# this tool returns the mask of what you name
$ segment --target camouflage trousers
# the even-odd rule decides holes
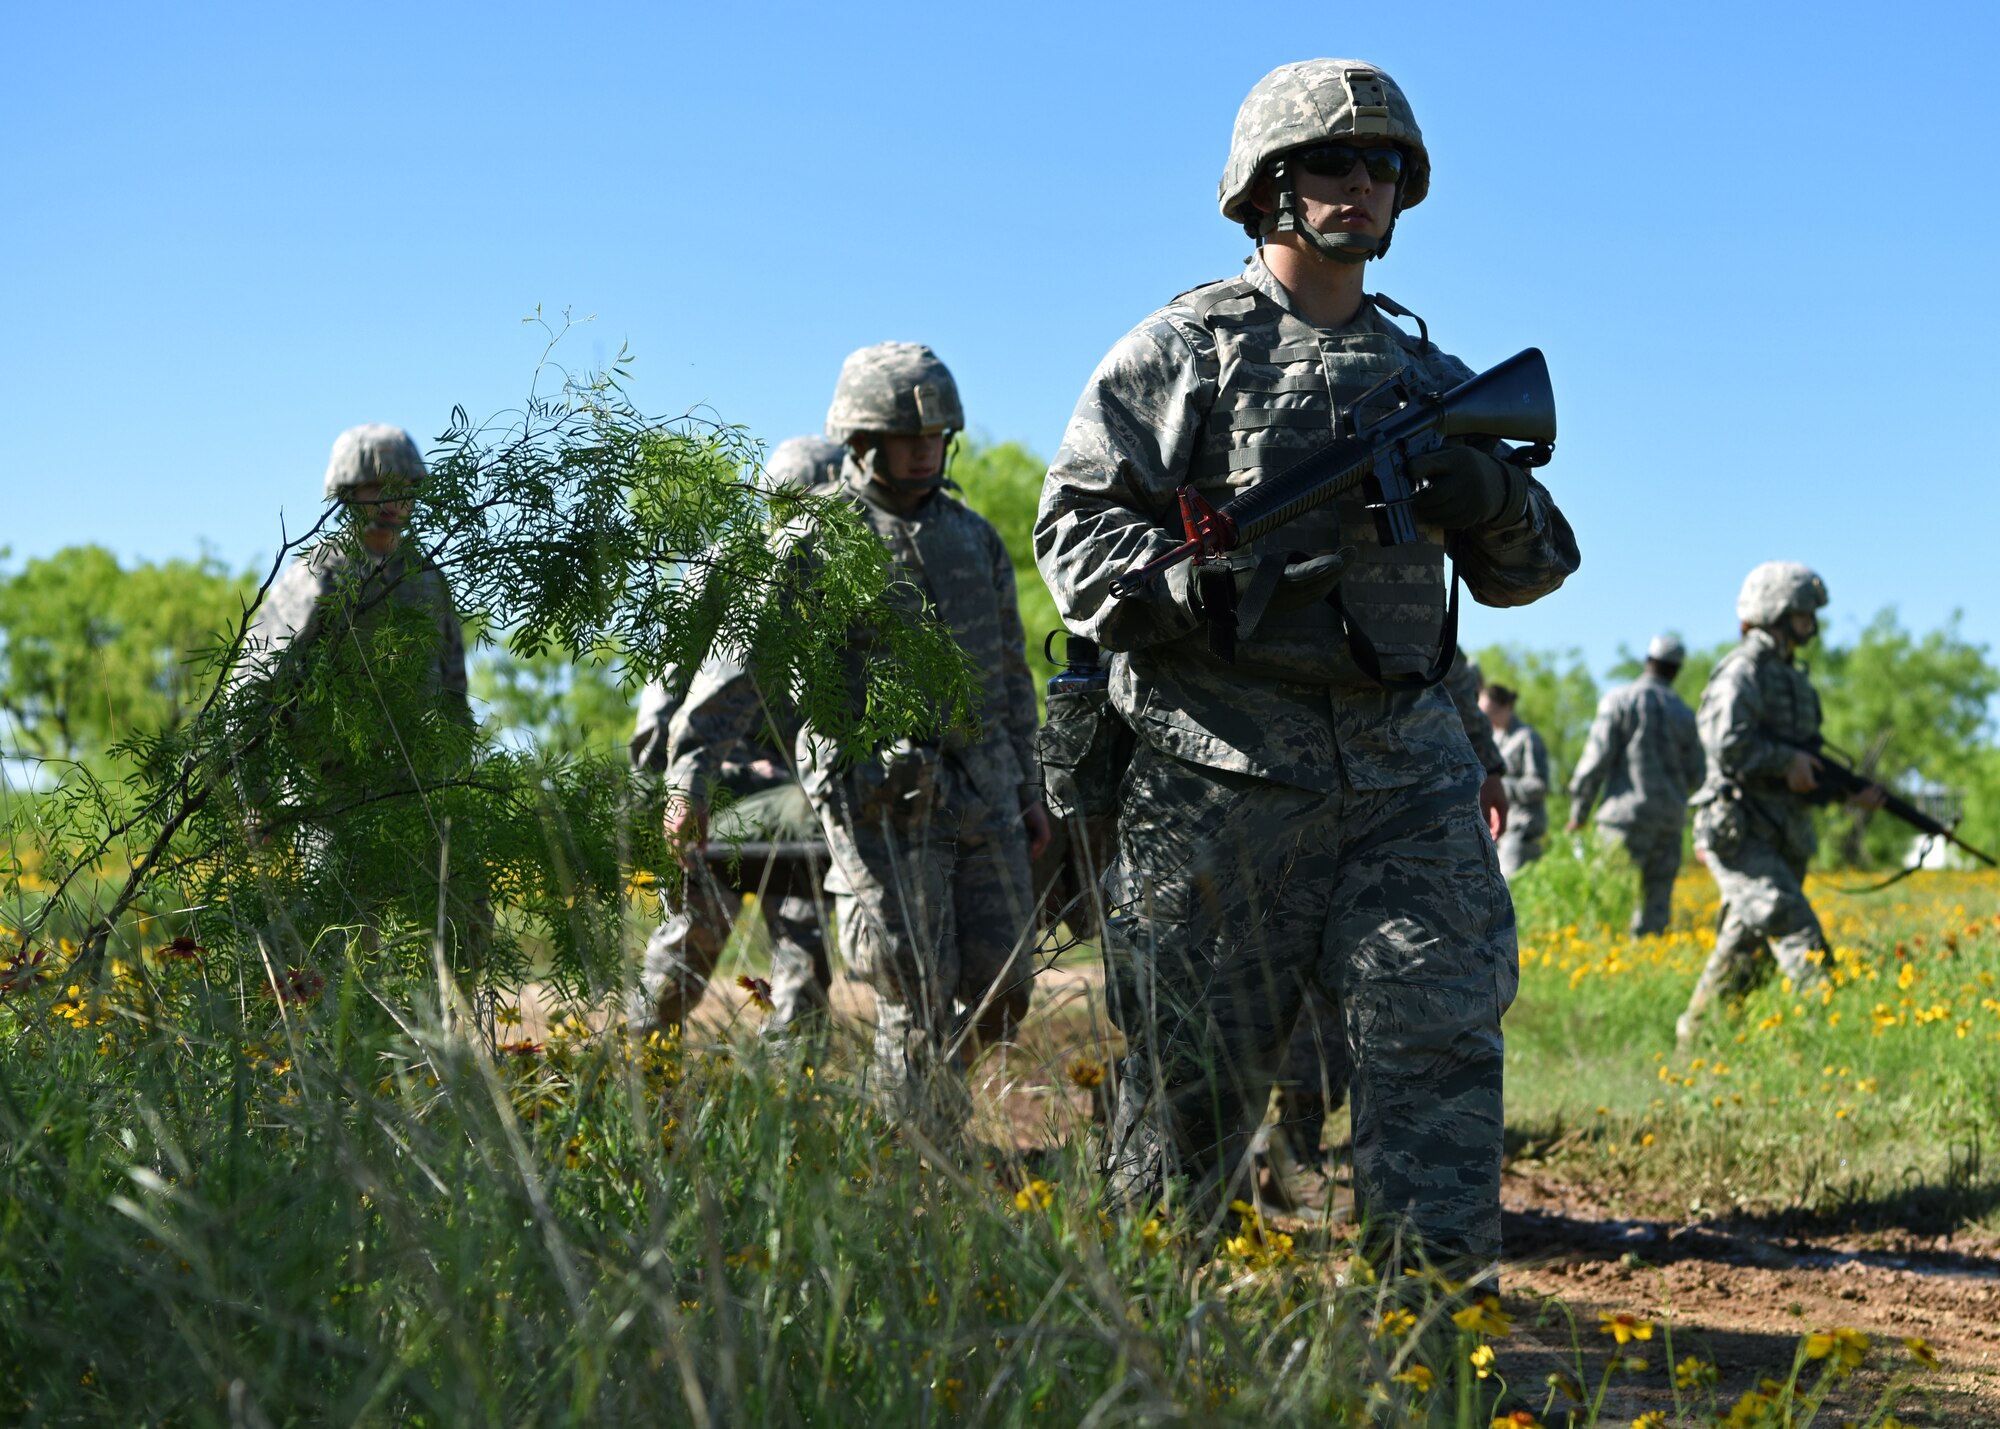
[[[679,898],[662,897],[665,921],[654,930],[644,952],[639,986],[641,1015],[663,1026],[685,1025],[705,993],[731,933],[742,899],[702,866],[690,870]],[[771,1012],[763,1025],[765,1034],[775,1036],[824,1018],[828,1010],[831,972],[825,947],[822,911],[811,897],[794,894],[756,898],[771,943]]]
[[[1670,825],[1643,824],[1627,826],[1598,824],[1599,838],[1608,846],[1622,847],[1639,874],[1642,895],[1629,926],[1634,935],[1657,935],[1666,932],[1671,919],[1672,894],[1682,857],[1683,830],[1678,822]]]
[[[1106,877],[1108,998],[1129,1046],[1104,1166],[1114,1197],[1149,1205],[1173,1174],[1188,1174],[1196,1206],[1208,1210],[1233,1189],[1309,992],[1337,1005],[1351,1057],[1356,1196],[1379,1232],[1400,1221],[1415,1230],[1435,1255],[1489,1260],[1498,1254],[1503,1072],[1501,1017],[1516,993],[1518,964],[1513,908],[1475,801],[1480,775],[1469,767],[1402,790],[1315,793],[1183,762],[1142,744],[1126,777],[1117,861]]]
[[[1319,1166],[1326,1119],[1346,1102],[1353,1068],[1346,1042],[1345,1020],[1337,1003],[1320,989],[1309,990],[1281,1063],[1277,1084],[1278,1104],[1278,1130],[1294,1160],[1305,1167]]]
[[[900,1113],[943,1111],[941,1130],[954,1130],[970,1111],[958,1076],[979,1046],[1008,1040],[1028,1010],[1032,985],[1033,889],[1025,832],[1017,820],[957,816],[940,810],[910,828],[861,824],[830,804],[819,809],[832,857],[840,951],[852,976],[874,989],[877,1004],[872,1081],[875,1096]]]
[[[1509,826],[1504,830],[1498,843],[1497,852],[1500,870],[1504,878],[1510,880],[1528,865],[1542,858],[1545,851],[1543,832],[1528,834],[1524,826],[1510,820]]]
[[[1715,946],[1676,1029],[1681,1044],[1689,1044],[1716,1001],[1746,995],[1769,976],[1771,965],[1763,956],[1767,946],[1777,967],[1799,988],[1812,988],[1826,979],[1817,959],[1827,947],[1820,923],[1803,890],[1806,858],[1790,856],[1759,837],[1747,836],[1726,856],[1710,848],[1702,856],[1716,879],[1722,898],[1722,916]]]

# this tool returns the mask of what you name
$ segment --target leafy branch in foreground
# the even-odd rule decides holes
[[[198,663],[198,702],[184,718],[132,734],[112,752],[123,778],[77,777],[7,803],[11,851],[0,881],[0,918],[22,952],[72,933],[87,971],[99,969],[115,939],[134,945],[145,914],[252,968],[312,960],[330,927],[364,950],[408,944],[379,931],[400,924],[448,931],[461,974],[502,983],[524,975],[521,934],[545,944],[555,980],[601,993],[616,977],[628,877],[635,866],[660,866],[659,836],[613,759],[495,748],[436,700],[437,630],[369,575],[348,583],[343,609],[380,605],[332,638],[261,650],[255,620],[287,559],[342,553],[357,572],[377,570],[359,551],[358,524],[335,511],[286,544],[237,623]],[[661,420],[634,408],[614,366],[482,424],[455,409],[403,540],[445,578],[462,616],[498,632],[516,657],[615,651],[630,676],[697,663],[713,648],[753,660],[768,689],[784,691],[845,751],[942,731],[974,717],[965,662],[942,625],[917,615],[880,545],[843,501],[762,491],[755,442],[741,429],[687,416]],[[861,690],[843,681],[837,651],[859,634],[875,654]]]

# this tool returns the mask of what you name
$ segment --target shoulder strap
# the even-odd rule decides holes
[[[1367,295],[1370,302],[1383,311],[1397,317],[1408,318],[1417,324],[1419,331],[1418,342],[1420,351],[1436,350],[1429,336],[1427,324],[1421,316],[1384,294],[1377,293]]]

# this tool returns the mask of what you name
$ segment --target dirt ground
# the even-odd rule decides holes
[[[1548,1377],[1566,1372],[1594,1391],[1613,1342],[1599,1331],[1599,1311],[1633,1311],[1662,1327],[1652,1341],[1627,1347],[1649,1361],[1646,1373],[1616,1375],[1602,1422],[1622,1424],[1649,1410],[1673,1411],[1673,1363],[1695,1354],[1714,1363],[1721,1377],[1714,1394],[1724,1408],[1765,1379],[1785,1380],[1803,1333],[1849,1327],[1872,1337],[1872,1362],[1838,1389],[1818,1423],[1865,1419],[1897,1369],[1912,1365],[1903,1338],[1920,1335],[1944,1362],[1941,1371],[1920,1371],[1895,1408],[1906,1424],[2000,1427],[2000,1242],[1955,1235],[1805,1233],[1728,1222],[1621,1219],[1608,1214],[1585,1186],[1566,1184],[1537,1161],[1504,1172],[1505,1299],[1519,1326],[1502,1353],[1500,1370],[1539,1407]],[[1069,1072],[1074,1062],[1101,1063],[1116,1051],[1114,1034],[1103,1026],[1095,971],[1058,969],[1043,973],[1020,1046],[981,1061],[974,1078],[984,1112],[977,1134],[1026,1153],[1084,1135],[1102,1094],[1078,1088]],[[1330,1207],[1275,1218],[1307,1243],[1329,1244],[1324,1221],[1343,1217],[1349,1200],[1343,1145],[1330,1152],[1331,1177],[1309,1197]],[[748,994],[720,978],[695,1020],[713,1032],[756,1018]],[[872,994],[844,980],[835,986],[835,1006],[845,1019],[864,1025],[872,1012]]]

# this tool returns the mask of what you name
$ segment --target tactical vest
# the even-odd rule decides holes
[[[1470,375],[1460,363],[1395,327],[1367,300],[1353,321],[1341,329],[1316,329],[1239,277],[1197,289],[1184,300],[1215,349],[1215,399],[1205,416],[1189,480],[1217,507],[1348,431],[1335,431],[1336,416],[1382,380],[1414,365],[1428,390],[1444,390]],[[1230,558],[1239,590],[1248,589],[1265,558],[1306,557],[1350,549],[1352,554],[1333,602],[1283,612],[1265,610],[1248,631],[1238,629],[1234,661],[1244,671],[1301,684],[1369,683],[1350,650],[1346,623],[1357,626],[1379,657],[1383,677],[1405,681],[1424,675],[1438,658],[1446,617],[1445,549],[1441,529],[1422,525],[1418,542],[1385,547],[1362,493],[1307,514],[1236,551]]]

